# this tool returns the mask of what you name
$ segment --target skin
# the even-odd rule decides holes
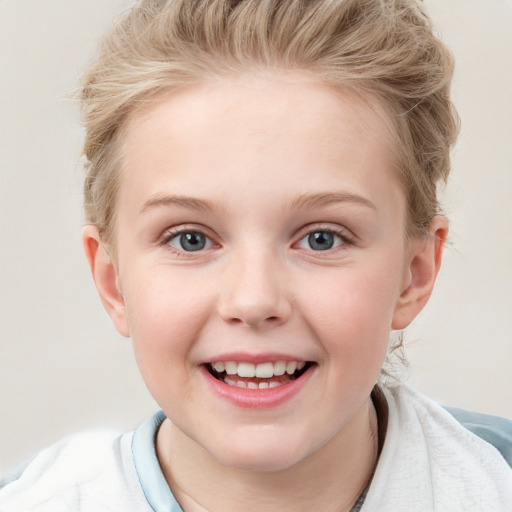
[[[157,436],[157,451],[164,475],[185,511],[349,510],[370,479],[376,460],[376,414],[369,396],[379,374],[386,352],[391,329],[404,329],[427,303],[439,268],[448,221],[436,216],[425,239],[406,240],[405,196],[395,176],[393,142],[386,126],[384,113],[352,95],[335,90],[297,73],[260,77],[250,76],[213,85],[198,85],[165,94],[131,116],[124,131],[124,157],[117,208],[116,257],[113,261],[94,226],[84,227],[83,242],[100,296],[119,333],[132,338],[136,359],[147,386],[167,416]],[[216,395],[205,382],[202,363],[235,352],[252,356],[279,352],[296,359],[315,362],[307,381],[290,399],[275,407],[240,407]],[[209,239],[203,251],[187,252],[180,246],[179,232],[202,232]],[[334,247],[324,251],[313,250],[307,235],[320,231],[333,233]]]

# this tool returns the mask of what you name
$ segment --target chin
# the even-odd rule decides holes
[[[240,454],[234,454],[230,457],[224,457],[225,460],[220,461],[225,465],[238,470],[246,472],[275,472],[284,471],[296,465],[302,458],[295,455],[293,457],[282,454],[268,453],[270,454],[245,454],[241,457]]]
[[[254,436],[251,440],[240,438],[235,440],[231,438],[228,445],[225,449],[220,451],[217,460],[226,466],[234,468],[241,471],[252,472],[274,472],[286,470],[294,466],[308,456],[303,442],[297,446],[289,439],[255,439]]]

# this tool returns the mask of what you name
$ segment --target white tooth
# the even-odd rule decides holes
[[[297,368],[297,362],[293,361],[292,362],[288,362],[286,368],[286,372],[291,375],[292,374],[294,373]]]
[[[270,362],[266,363],[258,364],[255,369],[255,376],[259,378],[269,378],[273,376],[274,374],[274,365]]]
[[[225,363],[225,370],[228,375],[234,375],[236,374],[238,369],[238,364],[235,362],[231,361]]]
[[[236,386],[236,381],[232,380],[228,378],[226,378],[225,377],[224,382],[227,384],[231,386]]]
[[[297,370],[301,370],[305,367],[306,363],[303,361],[297,363]]]
[[[258,389],[258,384],[255,382],[248,382],[247,384],[247,388],[250,389]]]
[[[246,377],[251,378],[255,376],[255,365],[251,363],[243,362],[242,362],[238,364],[238,370],[237,372],[240,377]]]
[[[268,389],[269,387],[269,383],[267,382],[260,382],[258,387],[260,388],[258,389]]]
[[[237,381],[236,384],[236,386],[240,388],[244,388],[247,389],[247,384],[245,382],[241,381]]]
[[[277,361],[274,365],[274,369],[273,371],[275,376],[279,376],[284,375],[284,374],[286,371],[286,366],[287,366],[286,362],[282,361]]]
[[[220,362],[217,362],[212,365],[215,370],[216,371],[220,373],[225,371],[225,367],[224,363]]]
[[[271,381],[269,384],[269,388],[273,388],[277,387],[281,385],[281,383],[275,381]]]

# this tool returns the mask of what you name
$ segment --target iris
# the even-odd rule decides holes
[[[198,251],[204,249],[206,245],[206,237],[200,233],[194,232],[187,232],[181,234],[179,238],[179,242],[182,249],[190,252],[194,251]]]
[[[308,239],[309,246],[314,250],[319,251],[323,251],[331,249],[334,245],[334,235],[328,232],[324,231],[318,231],[309,234]]]

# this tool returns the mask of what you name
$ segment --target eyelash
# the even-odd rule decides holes
[[[184,234],[197,234],[203,236],[212,246],[216,245],[211,236],[207,235],[202,227],[179,227],[170,229],[160,238],[158,245],[166,247],[179,257],[190,257],[196,252],[203,252],[207,249],[202,248],[196,251],[187,251],[183,249],[177,249],[171,245],[171,241]],[[315,253],[327,253],[331,252],[339,247],[356,245],[354,238],[348,234],[346,229],[337,229],[330,226],[325,226],[319,225],[313,227],[309,226],[301,230],[298,240],[292,245],[295,246],[314,233],[324,233],[338,237],[341,243],[334,247],[323,250],[314,251],[310,246],[310,250]]]
[[[195,234],[203,236],[212,246],[216,245],[211,236],[206,234],[203,228],[197,227],[185,227],[182,226],[170,229],[165,232],[158,242],[158,245],[166,247],[174,253],[178,257],[190,257],[196,252],[203,252],[204,248],[197,251],[188,251],[181,249],[181,250],[176,248],[171,245],[172,240],[184,234]]]
[[[340,247],[357,245],[354,237],[344,228],[336,228],[330,225],[317,225],[315,226],[308,226],[302,229],[299,235],[298,241],[293,244],[296,245],[314,233],[323,233],[332,235],[338,237],[341,242],[338,246],[322,251],[315,251],[311,249],[312,252],[319,253],[323,252],[328,253]]]

